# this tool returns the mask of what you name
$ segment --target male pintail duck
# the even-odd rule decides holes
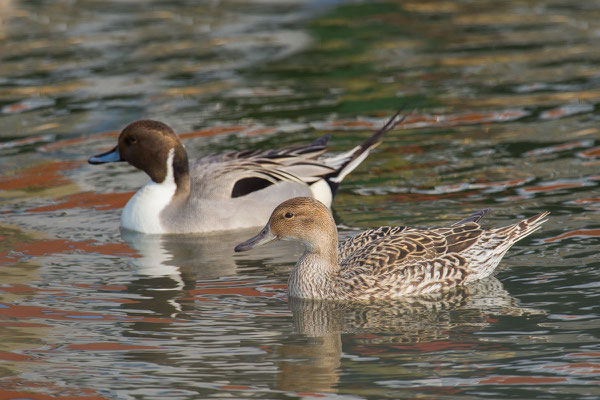
[[[89,164],[125,161],[148,174],[151,180],[136,193],[125,206],[121,218],[121,226],[126,229],[146,233],[203,233],[213,231],[239,229],[262,225],[276,206],[284,200],[299,196],[311,196],[330,206],[339,183],[366,158],[370,151],[379,144],[382,136],[389,131],[401,120],[399,111],[380,129],[358,146],[348,151],[332,157],[321,157],[327,150],[326,145],[331,135],[324,136],[309,144],[275,150],[262,150],[231,152],[204,157],[189,165],[185,148],[170,126],[157,121],[143,120],[134,122],[124,128],[114,149],[90,158]]]
[[[364,231],[343,241],[338,244],[336,224],[328,208],[317,200],[305,196],[284,201],[274,210],[267,224],[258,235],[236,246],[235,251],[245,251],[257,246],[279,239],[301,241],[305,246],[305,251],[291,273],[288,283],[289,297],[337,300],[357,300],[390,299],[433,294],[456,285],[467,284],[490,275],[510,247],[519,240],[539,229],[549,212],[544,212],[509,226],[484,230],[478,223],[488,210],[483,210],[447,228],[425,229],[387,226]]]

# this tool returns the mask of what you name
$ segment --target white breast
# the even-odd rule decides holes
[[[138,190],[138,191],[129,201],[123,210],[121,218],[121,226],[126,229],[146,233],[166,233],[160,221],[160,214],[171,201],[177,189],[173,174],[172,162],[174,154],[174,150],[172,149],[167,160],[167,174],[165,180],[161,183],[156,183],[151,181]]]

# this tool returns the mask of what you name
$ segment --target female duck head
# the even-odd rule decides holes
[[[329,210],[324,204],[315,199],[307,197],[298,197],[284,201],[273,211],[267,224],[258,235],[236,246],[235,251],[245,251],[274,240],[294,240],[302,242],[309,251],[319,252],[333,242],[337,247],[337,228]]]

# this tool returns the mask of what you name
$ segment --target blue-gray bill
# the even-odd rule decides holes
[[[119,153],[118,147],[114,147],[114,148],[104,153],[93,156],[88,159],[88,164],[99,164],[113,162],[118,162],[123,161]]]
[[[277,239],[277,237],[271,233],[269,224],[267,224],[259,234],[251,238],[246,241],[239,244],[234,248],[235,252],[240,252],[249,250],[253,248],[270,242]]]

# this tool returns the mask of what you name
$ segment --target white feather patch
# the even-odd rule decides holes
[[[340,171],[336,177],[329,179],[333,182],[340,183],[345,177],[348,174],[361,164],[364,159],[369,155],[371,149],[370,148],[366,150],[355,159],[348,164]]]
[[[316,182],[310,185],[310,189],[314,198],[320,201],[328,207],[331,207],[333,196],[331,189],[328,183],[323,179],[321,179]]]
[[[176,184],[174,178],[172,165],[174,154],[174,149],[171,149],[166,164],[167,172],[165,180],[161,183],[151,181],[138,190],[138,191],[129,201],[123,210],[121,218],[121,226],[126,229],[146,233],[155,233],[153,234],[165,233],[164,229],[160,221],[160,212],[170,203],[172,198],[176,191]]]

